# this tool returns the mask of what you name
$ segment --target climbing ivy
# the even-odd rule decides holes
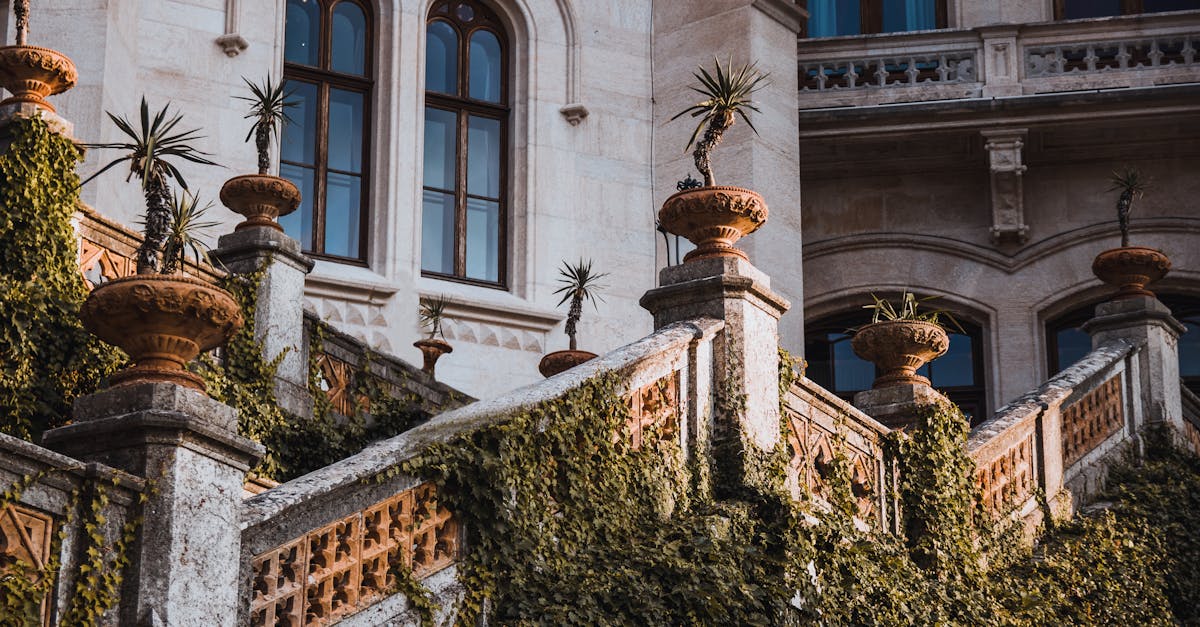
[[[78,270],[77,242],[71,223],[78,201],[79,180],[74,171],[81,152],[69,139],[51,131],[41,117],[15,119],[6,126],[8,149],[0,158],[0,316],[0,432],[30,440],[65,422],[75,397],[94,391],[124,358],[120,351],[104,344],[84,330],[78,318],[79,307],[88,293]]]

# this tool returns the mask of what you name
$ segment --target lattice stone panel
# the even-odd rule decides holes
[[[370,506],[362,511],[315,530],[255,557],[252,563],[253,575],[251,614],[251,625],[296,627],[328,625],[389,595],[396,587],[395,573],[411,570],[416,578],[426,577],[450,565],[458,558],[460,545],[458,525],[452,514],[438,503],[435,485],[423,484]]]
[[[327,396],[334,411],[344,416],[354,416],[356,405],[363,400],[355,398],[353,390],[354,369],[350,363],[326,353],[322,353],[317,358],[317,363],[320,369],[322,378],[321,385]]]
[[[36,576],[45,566],[50,557],[52,544],[53,520],[50,516],[13,504],[9,504],[0,509],[0,577],[13,576],[23,577]],[[48,599],[44,599],[41,608],[42,624],[49,625],[49,610]]]
[[[1035,453],[1036,448],[1035,431],[1031,430],[1009,448],[990,462],[978,469],[976,476],[985,509],[993,513],[1002,513],[1009,508],[1025,502],[1033,493],[1037,485]]]
[[[1108,380],[1062,411],[1063,449],[1064,467],[1070,466],[1098,445],[1120,430],[1125,423],[1120,376],[1116,375]]]
[[[130,254],[124,254],[114,251],[86,238],[81,238],[79,252],[80,273],[89,289],[93,288],[100,284],[119,278],[130,276],[136,273],[136,263],[134,257]]]
[[[672,438],[678,431],[680,405],[679,392],[679,372],[676,371],[633,392],[629,397],[630,409],[630,416],[625,426],[633,450],[638,450],[648,438]]]
[[[785,415],[788,425],[787,443],[790,456],[787,470],[786,485],[794,499],[798,499],[806,492],[818,498],[828,499],[831,492],[826,480],[835,457],[835,447],[839,447],[846,457],[850,469],[851,489],[857,505],[859,518],[869,521],[879,521],[878,496],[878,479],[880,472],[880,461],[877,457],[839,440],[838,434],[788,406]]]

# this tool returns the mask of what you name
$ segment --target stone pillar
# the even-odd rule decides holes
[[[1023,244],[1027,239],[1028,227],[1024,220],[1023,193],[1023,177],[1026,167],[1022,162],[1022,150],[1027,132],[1024,128],[981,130],[989,157],[992,215],[991,239],[994,244]]]
[[[241,602],[238,585],[241,532],[239,522],[245,473],[264,454],[261,446],[237,435],[237,411],[195,390],[168,383],[139,383],[111,388],[76,400],[73,424],[46,432],[45,445],[85,461],[97,461],[148,479],[148,486],[142,524],[126,570],[120,622],[124,625],[234,626]]]
[[[653,315],[656,330],[674,322],[706,316],[724,320],[726,326],[714,346],[714,390],[720,402],[733,409],[737,423],[729,422],[729,416],[716,416],[718,422],[713,425],[713,446],[731,446],[748,461],[773,451],[780,434],[779,396],[778,321],[791,304],[770,289],[770,279],[746,260],[729,256],[696,260],[663,269],[660,274],[661,287],[649,290],[639,303]],[[718,468],[718,472],[731,471],[747,482],[755,482],[754,468]]]
[[[312,400],[308,390],[308,355],[303,330],[303,300],[305,277],[315,263],[302,253],[300,243],[276,229],[265,227],[248,227],[220,237],[217,249],[212,251],[212,257],[232,273],[249,274],[266,267],[259,288],[253,322],[256,339],[262,342],[265,358],[269,360],[283,354],[276,376],[276,391],[278,402],[286,410],[304,418],[312,415]]]
[[[950,401],[945,396],[928,385],[920,383],[895,385],[855,393],[853,404],[858,409],[891,429],[903,429],[910,430],[918,426],[919,411],[922,407]]]
[[[1152,296],[1138,296],[1105,302],[1097,306],[1095,316],[1081,327],[1092,337],[1093,349],[1117,337],[1142,346],[1137,356],[1142,415],[1147,422],[1166,421],[1182,433],[1183,426],[1177,339],[1187,329],[1173,318],[1169,309]]]

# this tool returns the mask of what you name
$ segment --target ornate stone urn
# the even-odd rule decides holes
[[[921,384],[929,385],[930,381],[925,377],[916,374],[916,370],[928,362],[944,354],[949,348],[949,338],[944,329],[932,322],[913,320],[887,320],[866,325],[860,328],[851,339],[851,346],[856,355],[875,364],[883,373],[874,380],[873,389],[901,385]]]
[[[577,350],[562,350],[546,354],[539,363],[538,370],[544,377],[549,378],[593,359],[598,355],[589,351]]]
[[[0,85],[13,95],[0,102],[0,105],[19,103],[32,103],[52,113],[56,110],[45,98],[66,91],[75,85],[78,75],[74,63],[66,56],[52,49],[25,45],[0,47]]]
[[[734,247],[736,241],[760,228],[767,221],[769,211],[763,198],[756,192],[742,188],[725,186],[708,186],[681,191],[668,198],[659,212],[659,222],[668,232],[683,236],[698,247],[686,255],[684,261],[726,256],[748,259],[744,252]]]
[[[244,216],[247,219],[236,226],[236,230],[262,226],[282,231],[277,221],[278,217],[292,213],[300,206],[301,194],[298,188],[290,181],[280,177],[264,174],[240,175],[230,179],[223,185],[219,195],[221,202],[231,210]]]
[[[435,369],[436,363],[442,355],[452,352],[453,348],[449,343],[444,340],[437,338],[426,338],[415,342],[413,346],[419,349],[423,355],[423,371],[433,377],[435,374]]]
[[[184,366],[201,353],[220,346],[242,326],[243,320],[238,304],[228,292],[201,280],[177,275],[144,274],[116,279],[96,287],[82,306],[80,313],[85,328],[104,341],[122,348],[131,357],[132,365],[111,376],[112,386],[146,382],[171,382],[204,391],[203,381],[196,375],[187,371]]]
[[[1113,299],[1122,299],[1140,296],[1155,296],[1146,286],[1164,277],[1169,271],[1171,266],[1169,258],[1160,251],[1146,247],[1125,246],[1101,252],[1092,263],[1092,272],[1105,283],[1118,289]]]

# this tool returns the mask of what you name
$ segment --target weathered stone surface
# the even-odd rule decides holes
[[[897,385],[858,392],[854,398],[854,406],[881,423],[892,429],[906,429],[917,425],[917,413],[921,407],[949,401],[946,397],[928,385],[918,383]]]
[[[1091,335],[1094,347],[1120,338],[1143,347],[1138,356],[1139,373],[1143,393],[1138,400],[1148,422],[1167,421],[1182,433],[1183,428],[1179,376],[1178,337],[1187,329],[1172,317],[1170,311],[1154,297],[1140,296],[1102,303],[1096,307],[1096,317],[1086,323],[1082,328]]]

